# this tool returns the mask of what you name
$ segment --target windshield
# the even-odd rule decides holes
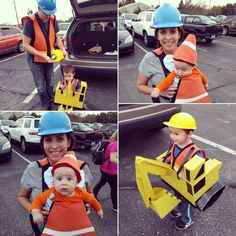
[[[201,16],[201,19],[203,23],[215,23],[215,21],[211,20],[209,17],[205,16]]]
[[[124,17],[126,17],[124,18],[128,20],[137,19],[137,15],[135,14],[125,14]]]
[[[9,126],[14,124],[14,121],[10,120],[4,120],[0,123],[4,126]]]

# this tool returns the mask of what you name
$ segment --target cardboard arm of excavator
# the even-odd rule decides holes
[[[146,207],[149,207],[157,213],[161,219],[163,218],[182,201],[178,199],[165,189],[160,187],[154,188],[152,186],[148,174],[159,175],[162,180],[178,192],[190,203],[194,206],[199,208],[202,211],[212,204],[221,194],[225,186],[219,182],[219,170],[222,164],[218,160],[212,159],[206,160],[196,155],[184,165],[183,169],[185,177],[184,179],[178,179],[177,176],[176,171],[172,169],[170,165],[162,162],[161,161],[165,154],[164,152],[161,156],[157,157],[158,161],[137,156],[135,161],[136,169],[136,179],[139,191],[145,203]]]

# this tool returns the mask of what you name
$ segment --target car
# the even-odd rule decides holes
[[[10,142],[11,142],[15,141],[20,143],[21,145],[21,151],[25,153],[29,151],[31,147],[35,146],[39,146],[40,142],[40,136],[38,136],[38,126],[40,119],[32,116],[25,116],[17,120],[15,125],[9,127],[9,132],[8,137]]]
[[[118,34],[119,38],[119,54],[128,53],[133,53],[134,51],[134,41],[132,36],[126,29],[120,21],[119,22],[119,30]]]
[[[104,125],[100,123],[93,123],[93,125],[89,128],[92,128],[94,130],[98,130]]]
[[[12,149],[11,145],[8,139],[4,136],[2,132],[0,132],[0,161],[7,159],[9,159],[7,160],[11,159]]]
[[[103,132],[104,137],[105,139],[109,139],[116,130],[117,132],[117,124],[115,123],[116,124],[111,124],[106,127]]]
[[[122,13],[119,18],[121,22],[128,31],[131,31],[132,21],[137,19],[137,17],[138,15],[134,13]]]
[[[143,130],[147,130],[151,129],[162,128],[164,127],[163,122],[169,120],[172,115],[181,111],[181,105],[179,104],[120,104],[119,109],[119,132],[120,134],[125,133]]]
[[[224,19],[222,23],[223,25],[223,30],[222,34],[225,35],[227,35],[231,33],[236,33],[236,15],[234,16],[228,16]]]
[[[0,129],[2,133],[3,133],[6,137],[9,131],[9,127],[15,124],[15,121],[11,120],[0,120]]]
[[[73,135],[75,138],[75,144],[74,146],[75,148],[83,146],[85,149],[89,149],[97,143],[101,141],[103,137],[102,133],[94,131],[90,128],[89,128],[85,125],[83,123],[71,122],[72,129],[73,131]]]
[[[154,10],[150,9],[139,13],[137,19],[132,21],[132,25],[131,27],[133,39],[134,38],[138,36],[142,37],[146,46],[148,46],[152,45],[156,43],[155,33],[155,29],[153,28],[152,27],[152,19],[154,15]]]
[[[0,25],[0,55],[2,55],[11,52],[16,51],[23,54],[24,50],[22,39],[22,32],[18,27],[5,25]]]
[[[214,20],[215,21],[219,23],[223,22],[223,20],[227,17],[224,15],[217,15]]]
[[[64,22],[66,23],[58,23],[59,31],[58,33],[61,38],[63,38],[64,34],[65,35],[70,24],[69,22]]]
[[[117,71],[117,58],[118,54],[117,47],[117,1],[115,0],[104,1],[88,0],[80,1],[74,0],[70,0],[72,6],[75,14],[75,18],[70,25],[67,31],[66,37],[63,40],[68,52],[68,59],[60,61],[62,66],[68,64],[73,65],[76,69],[78,73],[94,73],[103,75],[104,74],[114,74],[116,77]]]
[[[183,21],[183,27],[182,27],[186,35],[189,34],[194,34],[196,37],[198,41],[203,40],[205,40],[206,43],[210,43],[215,39],[221,36],[222,34],[223,29],[222,24],[218,23],[217,23],[209,18],[209,17],[201,15],[190,15],[182,17]]]

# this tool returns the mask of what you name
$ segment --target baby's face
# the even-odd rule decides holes
[[[188,75],[192,73],[193,66],[192,66],[185,62],[174,60],[174,64],[176,69],[175,70],[176,73],[180,78]]]
[[[64,72],[64,79],[69,82],[70,81],[72,81],[75,75],[75,73],[70,71],[68,72]]]
[[[74,196],[75,192],[76,191],[74,191],[77,184],[77,177],[73,169],[69,167],[58,167],[54,172],[54,186],[57,191],[62,195],[69,196]]]

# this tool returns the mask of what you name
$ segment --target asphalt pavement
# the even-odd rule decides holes
[[[0,208],[1,215],[0,216],[0,235],[15,236],[24,236],[31,235],[32,232],[27,213],[20,207],[17,201],[17,196],[20,186],[20,180],[23,173],[29,162],[37,160],[43,157],[41,153],[40,155],[37,151],[33,151],[27,155],[22,153],[21,152],[18,145],[14,145],[13,148],[12,159],[7,162],[0,162],[0,187],[1,185],[0,197],[1,201]],[[92,210],[92,212],[89,217],[96,230],[97,235],[109,236],[113,235],[117,235],[117,213],[112,210],[112,204],[110,198],[110,189],[108,185],[105,185],[100,191],[98,197],[102,201],[102,205],[104,212],[104,219],[102,220],[98,218],[96,213]],[[89,163],[90,168],[92,175],[94,179],[94,185],[99,181],[100,175],[99,166],[94,165],[91,161],[91,154],[87,151],[82,150],[78,150],[76,153],[77,157]]]
[[[20,54],[13,53],[9,53],[0,57],[0,92],[1,96],[0,105],[0,110],[42,110],[39,98],[36,89],[33,78],[28,66],[26,57],[26,53]],[[100,75],[88,73],[80,76],[79,79],[88,83],[88,89],[86,95],[86,103],[89,110],[116,110],[117,106],[117,79],[115,75]],[[55,63],[54,66],[55,75],[54,76],[55,88],[62,76],[59,65],[59,63]]]
[[[236,206],[235,196],[236,192],[236,151],[235,146],[236,140],[235,136],[236,124],[236,104],[227,104],[197,105],[182,105],[182,111],[188,112],[194,116],[198,124],[198,128],[194,133],[195,135],[193,140],[198,146],[206,151],[208,157],[222,161],[222,167],[220,170],[220,181],[226,185],[224,192],[216,202],[209,208],[202,212],[195,210],[195,222],[188,230],[181,232],[174,228],[174,219],[168,216],[161,220],[155,212],[150,209],[146,208],[136,185],[135,172],[135,155],[153,159],[168,149],[170,139],[168,129],[166,128],[159,130],[152,130],[141,132],[136,132],[120,135],[120,147],[119,151],[120,155],[119,199],[120,205],[119,232],[119,236],[137,236],[146,235],[167,236],[171,235],[196,236],[201,236],[205,235],[212,236],[230,236],[235,235],[234,231],[236,214],[235,210]],[[152,186],[164,186],[158,176],[150,175]]]
[[[235,58],[236,48],[236,35],[231,35],[229,36],[223,36],[209,44],[205,44],[204,42],[200,42],[197,44],[198,62],[198,67],[207,77],[209,81],[209,93],[215,103],[236,103],[236,82],[235,78],[236,64]],[[142,39],[138,38],[135,38],[135,53],[120,56],[119,65],[119,103],[151,103],[151,97],[140,93],[136,89],[136,82],[138,74],[138,68],[140,63],[146,52],[156,49],[153,47],[145,47]]]

